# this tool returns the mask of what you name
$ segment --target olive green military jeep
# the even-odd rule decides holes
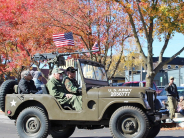
[[[103,65],[96,62],[81,59],[77,59],[77,66],[78,70],[77,77],[81,87],[81,93],[83,102],[81,111],[72,110],[68,105],[61,106],[53,96],[49,95],[48,90],[43,87],[44,94],[19,94],[17,87],[17,82],[13,80],[7,80],[1,85],[0,92],[0,106],[5,115],[14,120],[17,128],[18,135],[22,138],[44,138],[50,135],[55,138],[68,138],[73,134],[76,127],[79,129],[100,129],[104,127],[109,127],[112,135],[115,138],[144,138],[148,137],[150,138],[154,137],[159,133],[161,125],[161,120],[168,118],[168,115],[159,113],[160,104],[156,98],[156,93],[153,89],[144,87],[133,87],[111,86],[109,85],[105,70]]]

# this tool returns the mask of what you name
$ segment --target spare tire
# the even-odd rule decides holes
[[[17,81],[13,80],[7,80],[3,82],[0,88],[0,108],[4,113],[5,109],[5,98],[6,94],[10,94],[14,93],[14,85],[17,85],[19,83]]]

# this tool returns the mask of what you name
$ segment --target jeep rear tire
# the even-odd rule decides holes
[[[18,135],[21,137],[19,138],[46,138],[48,135],[48,119],[45,113],[41,108],[37,107],[30,107],[25,109],[19,114],[19,115],[16,123]]]
[[[147,138],[155,138],[160,131],[161,127],[161,122],[159,122],[161,121],[157,122],[154,124],[152,124],[154,125],[150,127],[149,132],[147,136]]]
[[[116,138],[144,138],[147,136],[149,129],[149,124],[148,119],[145,113],[140,109],[136,107],[130,106],[124,106],[126,107],[122,107],[116,110],[111,117],[109,127],[110,125],[110,130],[113,137]]]
[[[5,111],[5,98],[6,94],[10,94],[14,93],[14,85],[15,85],[19,84],[14,80],[7,80],[3,82],[0,88],[0,108],[4,113]]]
[[[56,126],[58,127],[54,126],[52,127],[51,127],[50,131],[50,135],[54,138],[67,138],[71,136],[74,132],[75,130],[75,126],[70,126],[62,127]]]

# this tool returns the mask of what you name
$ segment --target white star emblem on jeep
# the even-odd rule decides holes
[[[13,98],[13,101],[9,103],[11,103],[11,106],[16,106],[16,100],[15,102]]]

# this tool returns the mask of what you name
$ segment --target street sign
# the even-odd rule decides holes
[[[160,82],[162,82],[162,77],[160,77]]]

